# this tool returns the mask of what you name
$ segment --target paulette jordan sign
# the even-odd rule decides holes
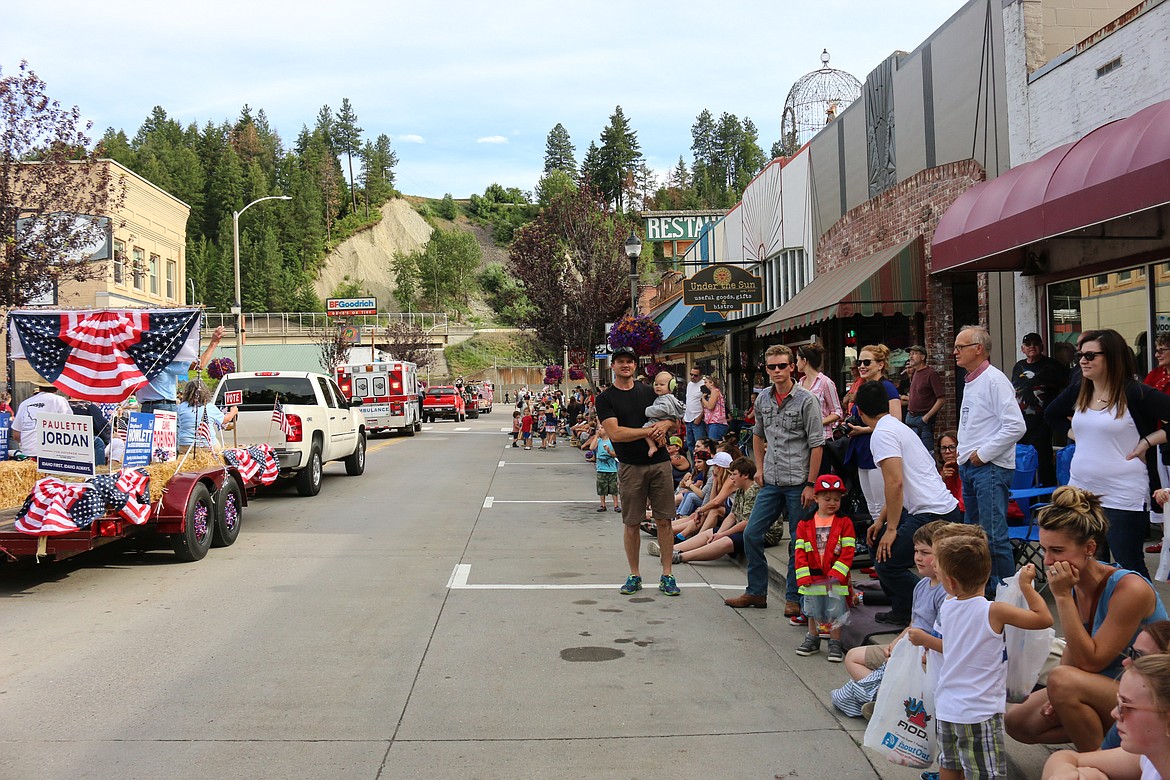
[[[719,314],[726,317],[727,313],[739,311],[747,304],[763,303],[762,284],[760,278],[737,266],[726,264],[716,264],[703,269],[691,277],[683,281],[683,303],[692,306],[702,306],[706,312]]]

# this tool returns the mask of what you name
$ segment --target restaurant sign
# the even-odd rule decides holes
[[[763,303],[763,290],[760,278],[737,266],[726,264],[716,264],[702,269],[693,276],[683,281],[683,303],[689,306],[702,306],[707,313],[718,313],[725,317],[728,313],[742,310],[745,305]]]

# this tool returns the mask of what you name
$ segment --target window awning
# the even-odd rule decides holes
[[[921,254],[921,236],[820,275],[779,308],[756,329],[757,336],[767,336],[827,320],[857,315],[868,316],[879,314],[889,316],[900,313],[910,316],[925,309],[925,298]]]
[[[1055,148],[1038,159],[1010,169],[996,179],[979,183],[962,194],[941,218],[931,245],[932,273],[956,270],[1018,270],[1024,267],[1024,249],[1028,244],[1170,203],[1170,99],[1148,107],[1127,118],[1098,127],[1078,141]]]
[[[654,318],[659,325],[664,334],[669,334],[675,329],[687,313],[688,309],[682,302],[681,296],[676,299]]]
[[[716,313],[708,313],[700,306],[685,306],[686,314],[673,330],[668,332],[664,329],[665,342],[662,351],[670,351],[675,349],[696,337],[705,335],[703,326],[707,323],[722,321],[722,317]]]

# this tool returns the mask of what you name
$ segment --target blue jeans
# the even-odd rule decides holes
[[[1114,560],[1123,568],[1136,572],[1149,580],[1150,576],[1145,560],[1144,547],[1148,523],[1148,513],[1144,511],[1125,510],[1104,508],[1104,512],[1108,520],[1108,528],[1106,535],[1110,552]]]
[[[918,528],[932,521],[962,522],[962,516],[957,507],[949,513],[941,515],[931,514],[911,514],[904,509],[887,560],[874,564],[883,591],[889,596],[893,613],[908,620],[911,614],[914,589],[919,579],[914,562],[914,548],[913,537]]]
[[[927,421],[923,420],[922,416],[907,413],[905,424],[913,430],[927,448],[928,452],[933,454],[935,446],[934,433],[934,420]]]
[[[766,597],[768,590],[768,569],[764,551],[764,536],[786,505],[789,530],[789,563],[786,578],[786,601],[800,603],[795,574],[794,539],[797,524],[806,511],[801,502],[804,485],[780,486],[765,484],[758,494],[754,507],[744,532],[744,544],[747,561],[747,594]]]
[[[677,509],[677,514],[681,516],[689,515],[702,505],[702,498],[696,495],[692,492],[688,491],[683,497]]]
[[[688,453],[693,453],[695,442],[699,439],[707,437],[707,428],[701,416],[694,422],[686,422],[686,441],[685,443]]]
[[[729,426],[727,424],[719,423],[709,423],[707,426],[707,435],[717,443],[719,443],[729,430]]]
[[[992,593],[998,584],[1015,573],[1015,561],[1008,535],[1007,518],[1008,495],[1015,471],[989,463],[980,466],[964,463],[959,466],[964,506],[967,523],[980,525],[988,536],[992,565],[992,575],[987,588]]]

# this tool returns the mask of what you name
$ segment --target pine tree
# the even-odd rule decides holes
[[[343,98],[341,107],[336,116],[336,122],[334,126],[335,141],[338,150],[345,153],[348,165],[352,212],[357,212],[356,192],[353,168],[352,157],[361,151],[361,136],[364,130],[356,125],[358,118],[348,98]]]
[[[624,199],[624,193],[633,179],[633,173],[642,157],[636,133],[632,129],[619,104],[610,118],[609,123],[601,134],[601,145],[598,155],[599,165],[597,185],[605,197],[621,211]]]
[[[561,123],[557,123],[547,136],[543,173],[547,174],[554,170],[562,171],[573,177],[578,173],[574,154],[575,150],[568,132]]]
[[[582,161],[579,178],[580,183],[585,184],[591,184],[595,187],[600,174],[600,151],[595,142],[591,142]]]

